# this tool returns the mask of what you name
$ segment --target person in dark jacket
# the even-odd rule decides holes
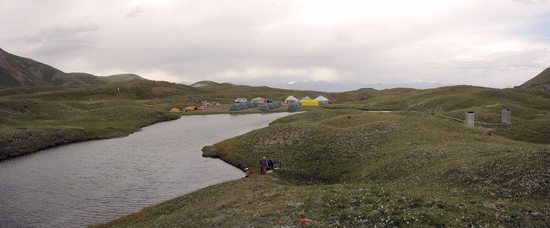
[[[265,175],[266,171],[267,165],[266,157],[264,156],[260,161],[260,163],[261,175]]]
[[[267,169],[269,170],[273,170],[274,166],[274,164],[272,160],[270,159],[268,160],[267,161]]]

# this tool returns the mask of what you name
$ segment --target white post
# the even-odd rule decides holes
[[[502,123],[511,124],[511,110],[510,108],[506,108],[501,110],[501,121]]]
[[[475,119],[474,114],[474,112],[470,111],[466,113],[466,127],[473,128],[474,126]]]

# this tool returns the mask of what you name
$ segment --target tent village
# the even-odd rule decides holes
[[[250,100],[246,98],[242,97],[235,98],[234,103],[229,107],[229,111],[235,112],[250,109],[257,109],[263,111],[268,111],[281,108],[281,107],[286,106],[288,111],[296,111],[303,107],[316,107],[331,104],[330,100],[323,96],[318,96],[317,98],[313,99],[307,96],[300,99],[293,96],[289,96],[280,102],[274,101],[269,98],[257,97]],[[188,97],[185,102],[187,106],[179,107],[173,107],[169,112],[175,113],[206,110],[209,108],[218,108],[223,106],[219,101],[209,101],[205,99],[192,97]]]
[[[281,102],[275,102],[268,98],[257,97],[252,99],[249,103],[246,98],[236,98],[234,104],[230,107],[230,111],[239,111],[252,108],[257,108],[262,111],[268,111],[286,106],[288,111],[294,111],[298,110],[302,107],[315,107],[323,105],[327,105],[331,103],[330,100],[323,96],[320,96],[315,99],[311,99],[310,97],[306,97],[299,99],[293,96],[289,96]]]
[[[181,108],[175,107],[171,108],[169,112],[173,113],[177,113],[193,111],[207,110],[207,108],[215,107],[218,108],[222,107],[222,103],[218,101],[209,101],[206,99],[199,98],[193,97],[187,97],[184,101],[185,105],[184,106],[183,104]]]

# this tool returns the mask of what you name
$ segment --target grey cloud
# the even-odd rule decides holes
[[[513,0],[511,1],[517,2],[523,4],[529,5],[546,4],[548,3],[548,0]]]
[[[71,26],[61,26],[45,29],[24,39],[25,43],[31,46],[35,47],[34,53],[41,56],[59,55],[65,57],[70,57],[70,55],[77,55],[81,49],[93,48],[98,39],[96,32],[100,29],[96,26],[92,25],[73,25]]]
[[[531,54],[548,47],[550,40],[531,41],[528,37],[540,36],[538,25],[529,30],[534,34],[520,33],[518,28],[533,25],[533,15],[549,12],[548,6],[534,7],[526,5],[518,11],[518,4],[495,0],[471,1],[449,8],[448,12],[417,16],[391,16],[373,19],[367,15],[334,24],[309,24],[303,21],[300,1],[276,1],[252,2],[202,1],[148,2],[96,1],[79,4],[60,1],[50,7],[56,12],[30,11],[24,17],[29,23],[18,30],[10,23],[0,21],[0,25],[13,33],[12,39],[0,37],[0,46],[39,59],[68,71],[86,71],[97,74],[116,73],[115,71],[140,73],[147,77],[193,82],[203,79],[234,82],[246,82],[285,83],[292,80],[368,83],[414,83],[423,82],[450,83],[465,82],[485,84],[493,80],[478,72],[482,71],[511,78],[527,74],[545,63],[527,64],[526,58],[545,59],[544,55]],[[500,48],[532,53],[513,57],[496,56]],[[46,21],[40,19],[52,13],[59,16]],[[511,71],[503,66],[516,66]],[[19,15],[11,14],[14,22]],[[21,9],[25,8],[25,1],[21,1]]]
[[[132,10],[130,12],[126,13],[126,16],[132,18],[138,17],[139,15],[143,13],[143,9],[142,11],[141,7],[138,6],[136,7]]]

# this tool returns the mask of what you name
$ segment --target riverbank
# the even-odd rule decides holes
[[[19,101],[4,102],[8,108],[13,107],[25,107],[26,111],[13,114],[19,116],[0,126],[0,160],[3,160],[31,153],[48,148],[76,142],[119,137],[123,137],[135,132],[146,126],[165,121],[177,119],[181,117],[164,111],[157,107],[148,107],[137,102],[121,100],[87,102],[69,101],[69,102],[30,100]]]
[[[229,105],[210,108],[204,111],[197,111],[178,113],[168,112],[174,107],[185,107],[189,100],[204,98],[220,101],[224,104],[229,104],[233,101],[233,97],[245,95],[251,97],[262,95],[284,99],[285,94],[291,93],[306,96],[312,96],[317,92],[307,91],[297,91],[229,85],[222,85],[211,88],[195,88],[173,83],[143,80],[136,80],[127,82],[102,85],[38,87],[4,89],[0,90],[0,161],[11,158],[31,153],[44,149],[76,142],[127,136],[143,127],[164,121],[176,119],[183,115],[238,114],[263,113],[259,110],[247,110],[236,112],[229,111]],[[269,112],[285,112],[286,108],[280,108]]]
[[[277,113],[287,112],[287,108],[279,108],[266,112],[256,109],[252,109],[234,112],[225,107],[210,108],[203,111],[197,111],[177,113],[170,113],[166,110],[164,102],[155,105],[125,100],[117,100],[90,102],[58,102],[38,101],[21,101],[17,104],[13,103],[9,106],[18,107],[25,106],[28,111],[17,123],[0,126],[0,161],[36,152],[40,150],[72,143],[92,140],[124,137],[136,132],[142,128],[156,123],[173,120],[186,116],[224,114],[244,114]],[[303,110],[313,110],[317,108],[306,108]],[[98,106],[101,108],[94,108],[89,106]]]
[[[154,124],[126,137],[77,143],[49,149],[32,155],[5,161],[0,163],[0,196],[0,216],[0,221],[1,227],[32,227],[36,226],[49,227],[81,227],[102,222],[106,222],[138,211],[147,206],[151,206],[190,192],[219,183],[240,178],[243,174],[240,170],[218,159],[203,158],[201,151],[202,147],[264,127],[275,119],[289,115],[289,113],[272,113],[265,114],[229,115],[230,114],[186,116],[177,120]],[[33,211],[31,217],[27,211]]]
[[[387,113],[369,113],[351,110],[319,110],[281,118],[264,128],[203,148],[204,156],[220,158],[239,168],[250,167],[254,176],[249,180],[242,179],[213,186],[143,210],[99,227],[151,226],[167,227],[217,225],[224,226],[251,226],[296,225],[309,222],[321,226],[343,225],[348,226],[543,226],[550,224],[550,203],[546,200],[549,196],[550,146],[516,141],[489,134],[482,129],[468,129],[461,124],[424,114],[407,112]],[[263,156],[282,161],[282,168],[275,173],[260,177],[256,161]]]

